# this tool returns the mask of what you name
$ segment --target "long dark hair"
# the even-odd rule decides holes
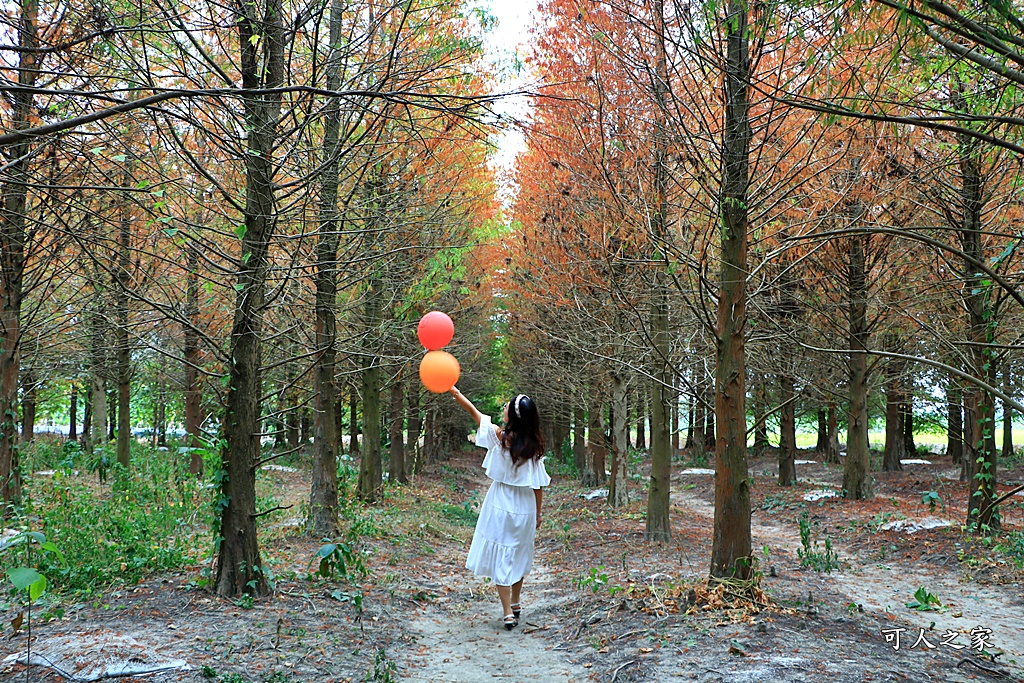
[[[525,395],[516,395],[508,403],[508,420],[501,434],[502,445],[509,450],[513,464],[516,468],[524,462],[541,457],[544,451],[544,440],[541,432],[539,412],[533,400]]]

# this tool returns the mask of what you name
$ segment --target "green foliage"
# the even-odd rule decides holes
[[[919,611],[937,611],[941,609],[941,604],[937,596],[929,592],[922,586],[917,589],[914,594],[914,600],[905,604],[907,607]]]
[[[63,552],[65,563],[54,552],[40,556],[37,569],[49,579],[50,587],[54,590],[89,593],[117,583],[133,584],[152,572],[176,569],[190,565],[203,525],[199,523],[209,494],[200,483],[185,472],[170,451],[155,451],[133,442],[133,462],[131,476],[124,477],[117,490],[101,484],[98,490],[72,471],[73,462],[64,462],[69,466],[55,471],[52,477],[35,477],[26,479],[26,503],[23,512],[25,519],[37,519],[42,530]],[[12,566],[6,557],[0,556],[0,571]],[[75,451],[74,459],[87,458],[85,451]],[[50,457],[37,452],[38,457]]]
[[[358,542],[360,535],[360,525],[354,523],[347,532],[344,541],[326,543],[318,549],[311,560],[307,569],[316,564],[317,568],[315,574],[310,574],[309,579],[313,580],[317,577],[326,580],[340,580],[351,581],[364,577],[369,573],[365,564],[362,551],[358,547]]]
[[[477,511],[473,509],[472,500],[467,500],[462,505],[440,504],[440,513],[446,521],[456,526],[471,527],[475,527],[479,516]]]
[[[398,683],[396,663],[388,658],[383,648],[377,650],[372,668],[368,670],[364,679],[364,683]]]
[[[594,595],[598,593],[605,588],[610,596],[622,590],[622,586],[614,585],[609,583],[609,577],[602,564],[597,567],[591,567],[588,572],[579,576],[575,581],[576,586],[582,590],[589,588]]]
[[[928,504],[930,512],[934,512],[937,504],[942,504],[941,498],[935,490],[926,492],[922,496],[922,503]]]
[[[11,566],[6,570],[5,574],[16,591],[27,591],[30,603],[34,603],[46,590],[48,583],[46,576],[33,567],[33,543],[38,545],[42,559],[51,554],[59,563],[64,564],[66,560],[63,554],[54,543],[47,541],[45,535],[39,532],[31,531],[22,531],[0,545],[0,556],[9,555],[16,564],[19,549],[23,549],[23,566]]]
[[[833,549],[829,537],[825,538],[823,549],[819,549],[819,542],[813,537],[811,524],[806,511],[799,517],[799,525],[802,548],[797,551],[801,566],[806,567],[818,572],[830,573],[840,567],[837,552]],[[817,521],[812,525],[817,526]]]

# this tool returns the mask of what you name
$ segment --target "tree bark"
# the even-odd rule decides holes
[[[580,403],[574,404],[573,431],[573,453],[574,461],[577,471],[582,475],[586,466],[586,420],[584,408]]]
[[[90,336],[90,386],[91,428],[88,440],[90,449],[102,444],[106,438],[107,430],[108,409],[106,385],[106,346],[104,328],[106,322],[98,306],[89,314]]]
[[[867,499],[873,496],[873,484],[869,473],[870,457],[868,434],[868,360],[866,352],[870,332],[867,319],[867,288],[866,253],[869,235],[850,237],[847,269],[848,283],[848,314],[850,354],[849,372],[850,411],[848,419],[847,455],[844,463],[843,484],[844,497],[854,500]]]
[[[407,483],[404,441],[404,422],[405,418],[404,401],[404,390],[400,375],[390,389],[391,406],[389,421],[390,450],[389,455],[389,478],[391,482]]]
[[[70,384],[69,413],[69,427],[68,440],[73,441],[77,439],[77,407],[78,402],[77,387],[77,383],[73,381]]]
[[[201,363],[201,356],[199,332],[199,259],[198,246],[190,243],[186,248],[186,322],[184,326],[184,360],[185,382],[184,401],[186,437],[184,445],[188,448],[189,473],[197,478],[202,477],[203,467],[203,458],[200,449],[203,444],[201,429],[203,421],[202,408],[202,395],[199,371]]]
[[[260,456],[261,339],[269,244],[275,225],[276,205],[273,156],[277,138],[281,103],[281,92],[274,90],[284,83],[284,49],[283,8],[281,0],[237,4],[235,8],[239,39],[243,115],[247,131],[247,148],[245,158],[246,185],[243,234],[237,269],[236,297],[230,347],[228,396],[223,422],[226,445],[222,451],[223,480],[221,487],[220,541],[215,584],[216,594],[229,597],[243,593],[261,596],[269,593],[269,583],[263,567],[256,534],[255,476]],[[272,91],[257,95],[245,92],[264,88]]]
[[[1012,409],[1004,400],[1002,403],[1003,418],[1002,433],[1002,447],[1001,454],[1004,459],[1009,459],[1013,457],[1014,451],[1012,433]],[[1003,370],[1003,389],[1006,394],[1012,396],[1013,392],[1009,364],[1005,363]]]
[[[419,403],[420,397],[420,389],[416,381],[410,381],[407,387],[408,431],[407,458],[409,465],[410,474],[418,474],[421,470],[419,441],[421,433],[421,415]]]
[[[350,393],[349,411],[350,425],[349,423],[350,437],[349,450],[350,454],[355,454],[360,452],[360,445],[359,440],[360,430],[358,420],[358,391],[353,383]]]
[[[912,397],[904,390],[903,396],[904,400],[900,407],[901,414],[904,421],[903,433],[904,441],[904,451],[906,455],[914,456],[917,451],[916,445],[914,439],[914,427],[913,406]]]
[[[130,400],[130,382],[131,378],[129,328],[129,301],[131,253],[131,231],[132,215],[130,202],[125,198],[122,205],[118,236],[118,257],[114,275],[117,285],[115,289],[115,306],[117,323],[115,329],[116,347],[117,405],[117,430],[116,453],[117,462],[121,467],[121,476],[128,476],[130,465],[131,423]],[[130,187],[131,181],[130,170],[125,172],[125,184]]]
[[[708,410],[705,415],[706,419],[704,429],[704,444],[705,450],[712,453],[716,452],[716,422],[717,402],[715,384],[713,381],[711,385],[708,389],[707,401],[709,405],[715,406],[715,410]]]
[[[785,374],[779,376],[779,399],[781,404],[780,417],[780,444],[778,456],[778,485],[783,486],[791,486],[795,484],[797,479],[795,466],[796,453],[795,407],[794,394],[794,380],[792,376]]]
[[[312,477],[310,493],[310,532],[314,537],[334,537],[338,530],[338,496],[337,463],[340,438],[335,378],[336,356],[337,254],[339,239],[338,210],[337,206],[340,162],[338,156],[340,137],[341,101],[331,96],[326,103],[324,115],[323,166],[321,170],[314,313],[317,354],[314,361],[313,376],[314,380]],[[338,91],[341,86],[342,32],[344,4],[341,0],[332,0],[329,23],[329,53],[325,64],[327,91]]]
[[[882,471],[903,471],[901,461],[905,455],[905,439],[904,435],[905,419],[902,412],[903,396],[899,386],[899,378],[897,374],[891,367],[887,367],[886,374],[888,375],[885,390],[886,403],[885,424],[885,446],[883,454]]]
[[[603,424],[603,398],[598,391],[594,398],[594,402],[589,409],[588,444],[586,461],[584,469],[581,473],[582,477],[582,485],[590,487],[595,487],[604,484],[606,480],[605,469],[606,465],[607,447]]]
[[[947,447],[946,451],[954,464],[961,464],[963,458],[964,448],[963,437],[964,433],[963,418],[962,393],[958,384],[952,378],[948,380],[946,391],[947,405]]]
[[[749,117],[749,67],[747,3],[740,0],[727,0],[723,29],[726,33],[724,88],[725,115],[722,145],[722,182],[719,211],[721,218],[721,257],[716,326],[716,375],[715,412],[718,417],[716,448],[715,507],[711,565],[711,576],[748,579],[752,574],[749,477],[746,446],[745,365],[745,342],[749,165],[751,131]]]
[[[625,378],[620,370],[612,376],[612,404],[613,408],[612,433],[612,462],[608,501],[611,506],[620,507],[629,503],[628,458],[628,414],[627,391]]]
[[[6,519],[21,500],[21,477],[16,444],[21,341],[22,337],[21,312],[28,231],[26,227],[27,199],[31,180],[28,170],[31,148],[27,140],[12,145],[4,154],[5,164],[0,174],[0,285],[0,495],[3,505],[2,516]],[[18,45],[23,49],[18,52],[18,83],[22,89],[9,95],[12,105],[8,130],[29,129],[34,114],[32,92],[39,73],[39,55],[36,51],[38,5],[36,0],[23,0],[18,19]]]
[[[381,428],[380,393],[381,383],[380,376],[379,357],[374,351],[368,351],[365,357],[362,375],[363,439],[357,490],[358,498],[365,502],[376,502],[382,483],[380,434]],[[365,311],[366,326],[369,335],[375,335],[379,319],[378,283],[374,281],[369,284],[366,292]]]
[[[838,409],[834,401],[829,401],[827,408],[827,419],[828,439],[827,448],[823,457],[824,462],[835,464],[840,463],[838,432]]]
[[[656,0],[653,4],[658,28],[655,38],[656,58],[653,90],[655,111],[653,174],[653,211],[649,219],[655,252],[649,316],[654,358],[650,387],[651,446],[650,451],[651,467],[648,494],[645,537],[648,541],[663,542],[671,539],[670,511],[671,471],[671,451],[669,407],[673,373],[669,365],[671,343],[669,323],[668,256],[662,250],[668,236],[669,186],[667,113],[669,109],[669,79],[664,12],[664,0]]]
[[[647,448],[646,431],[646,404],[644,392],[642,390],[637,393],[636,412],[636,449],[643,450]]]
[[[671,451],[673,455],[678,454],[680,449],[679,399],[680,394],[677,388],[678,384],[678,380],[673,376],[673,388],[670,394],[670,415],[671,423],[670,427],[671,437]]]
[[[997,385],[995,352],[989,345],[994,341],[995,321],[991,287],[974,264],[985,260],[982,241],[984,197],[984,182],[980,172],[979,142],[961,134],[958,146],[962,219],[960,234],[966,275],[963,289],[966,305],[972,366],[970,370],[972,375],[992,386]],[[995,400],[991,393],[972,386],[964,389],[971,432],[967,434],[965,453],[968,458],[967,469],[970,493],[967,508],[967,526],[982,534],[999,527],[998,511],[990,504],[995,500],[998,460],[995,445]],[[954,90],[954,106],[963,99],[962,88]]]
[[[28,366],[22,373],[22,425],[21,442],[26,444],[33,441],[37,406],[37,379],[34,370]]]
[[[824,453],[827,449],[828,435],[826,410],[823,408],[818,408],[816,412],[817,422],[817,435],[815,451],[818,453]]]
[[[705,438],[704,434],[705,422],[705,385],[702,381],[694,384],[694,393],[692,399],[695,405],[694,410],[692,436],[692,442],[689,446],[696,449],[696,455],[702,455],[705,451]]]

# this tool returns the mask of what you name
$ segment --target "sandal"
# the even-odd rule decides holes
[[[518,625],[518,621],[514,614],[508,614],[503,619],[503,623],[507,631],[511,631]]]
[[[518,622],[521,614],[521,606],[518,602],[511,605],[513,615]]]

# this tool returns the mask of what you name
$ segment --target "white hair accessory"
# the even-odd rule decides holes
[[[517,418],[521,418],[520,406],[520,402],[524,395],[517,395],[514,407]]]

